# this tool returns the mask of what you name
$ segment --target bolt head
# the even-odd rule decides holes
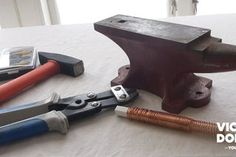
[[[113,90],[117,91],[121,90],[121,87],[117,87]]]
[[[127,95],[126,94],[122,94],[122,96],[121,94],[119,98],[122,99],[126,99],[127,97]]]
[[[91,92],[87,94],[87,97],[91,98],[95,98],[96,96],[96,94],[92,92]]]
[[[92,102],[91,106],[96,107],[100,105],[100,103],[95,101],[96,102]]]

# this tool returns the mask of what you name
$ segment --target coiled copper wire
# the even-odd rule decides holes
[[[217,125],[215,123],[202,121],[192,119],[187,117],[161,112],[144,109],[136,107],[129,107],[127,113],[127,117],[130,119],[146,122],[158,125],[159,126],[160,126],[182,130],[190,132],[199,132],[201,133],[215,135],[220,132],[218,129]]]

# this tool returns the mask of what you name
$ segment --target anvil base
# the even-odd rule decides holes
[[[208,104],[210,100],[211,93],[210,89],[212,85],[212,80],[209,79],[204,77],[196,76],[197,75],[191,73],[185,74],[180,76],[175,80],[177,84],[172,85],[174,86],[170,86],[172,94],[168,96],[165,95],[163,90],[163,86],[162,85],[158,86],[157,84],[155,87],[155,82],[158,82],[165,78],[150,76],[146,76],[142,75],[143,78],[148,77],[149,77],[149,80],[147,81],[142,80],[140,77],[132,77],[129,72],[130,70],[130,65],[125,65],[127,66],[122,66],[118,71],[118,77],[117,77],[110,82],[112,86],[120,84],[124,85],[126,87],[133,88],[137,88],[145,90],[155,94],[159,96],[163,99],[162,104],[162,109],[172,113],[179,113],[184,109],[187,107],[195,107],[195,108],[204,106]]]

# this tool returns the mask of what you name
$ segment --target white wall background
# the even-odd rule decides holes
[[[236,13],[236,0],[199,0],[198,8],[198,12],[197,15],[201,15],[218,14],[235,13]]]
[[[64,0],[57,0],[58,7],[61,20],[62,24],[84,23],[92,23],[99,20],[118,14],[123,14],[141,17],[155,19],[166,17],[167,17],[168,13],[167,10],[167,6],[168,0],[76,0],[72,1]]]
[[[169,2],[172,0],[76,0],[72,1],[64,0],[57,0],[59,12],[62,24],[85,23],[91,23],[108,17],[117,14],[123,14],[141,17],[155,19],[164,18],[169,16],[169,8],[170,10]],[[197,15],[221,14],[224,13],[236,13],[236,0],[198,0],[199,2],[197,6]],[[176,16],[194,15],[194,9],[192,4],[192,0],[176,0],[177,5],[177,9]]]
[[[21,26],[18,15],[18,12],[16,6],[16,1],[14,0],[0,0],[0,23],[1,27],[14,27]]]
[[[53,24],[57,24],[59,20],[58,21],[57,12],[57,8],[53,7],[55,6],[55,0],[0,0],[0,24],[2,28],[15,27],[42,25]],[[48,4],[52,4],[49,8]]]
[[[170,15],[170,5],[172,0],[0,0],[0,28],[17,27],[54,24],[64,24],[87,23],[92,23],[99,20],[112,16],[116,14],[123,14],[140,17],[154,19],[163,18],[174,15]],[[197,15],[219,14],[226,13],[236,13],[236,0],[199,0]],[[192,3],[193,0],[175,0],[177,4],[175,15],[177,16],[194,15],[194,11]]]

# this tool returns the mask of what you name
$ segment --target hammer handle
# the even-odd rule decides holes
[[[37,83],[46,79],[60,72],[60,65],[55,61],[49,60],[48,62],[33,70],[19,77],[4,84],[0,86],[0,102],[3,102],[15,96],[24,90],[32,86]]]

